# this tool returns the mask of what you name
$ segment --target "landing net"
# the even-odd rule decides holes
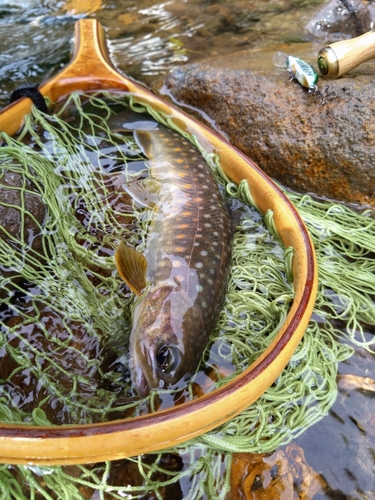
[[[139,401],[130,384],[127,351],[133,297],[114,269],[113,253],[122,238],[142,251],[152,213],[128,197],[121,186],[145,171],[144,159],[131,135],[117,134],[118,123],[141,121],[152,127],[152,119],[174,129],[197,146],[212,169],[233,211],[241,215],[234,238],[231,274],[225,304],[202,361],[201,367],[184,390],[151,392],[147,404],[153,410],[174,400],[187,401],[228,382],[258,358],[281,328],[293,299],[291,263],[292,249],[283,249],[274,226],[272,211],[261,217],[254,204],[246,181],[236,186],[224,176],[217,156],[203,150],[197,142],[152,108],[136,103],[134,96],[85,96],[74,94],[50,117],[33,110],[17,140],[1,133],[0,162],[0,387],[0,422],[29,425],[60,425],[98,422],[136,416],[144,412],[145,403]],[[138,498],[224,499],[228,488],[232,452],[269,452],[290,441],[327,414],[337,395],[336,377],[338,363],[348,358],[356,345],[373,352],[375,340],[374,271],[375,236],[373,215],[370,210],[359,212],[339,204],[287,192],[308,227],[316,249],[319,268],[319,292],[314,313],[307,330],[289,364],[271,388],[248,409],[219,428],[176,448],[130,459],[93,465],[61,467],[0,466],[0,499],[27,499]]]

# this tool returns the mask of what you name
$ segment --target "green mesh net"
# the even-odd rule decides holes
[[[145,400],[140,400],[130,386],[127,351],[133,297],[116,272],[112,255],[123,237],[142,251],[153,211],[139,205],[125,193],[122,185],[146,171],[144,159],[131,135],[117,134],[118,126],[141,121],[144,127],[152,126],[153,119],[179,132],[199,149],[214,173],[233,212],[239,217],[233,245],[233,260],[225,304],[198,371],[183,390],[150,391],[146,406],[152,411],[195,398],[226,383],[259,357],[282,326],[294,296],[291,271],[292,249],[284,249],[278,240],[271,211],[263,218],[255,208],[247,182],[235,186],[222,173],[218,156],[203,150],[196,139],[178,129],[171,120],[128,95],[85,96],[74,94],[49,117],[33,109],[17,139],[1,134],[0,161],[0,259],[1,266],[0,307],[0,422],[30,425],[60,425],[97,422],[136,416],[145,411]],[[317,253],[319,268],[319,294],[309,327],[286,369],[264,395],[242,413],[219,428],[185,444],[158,453],[117,461],[83,466],[39,467],[1,465],[0,470],[0,499],[159,498],[224,499],[228,488],[232,452],[269,452],[290,441],[327,414],[337,394],[336,377],[338,363],[350,357],[353,344],[373,350],[375,315],[373,298],[375,290],[373,254],[375,247],[374,221],[372,211],[357,212],[342,205],[287,192],[309,228]]]

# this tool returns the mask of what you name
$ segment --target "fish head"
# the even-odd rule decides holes
[[[145,396],[150,389],[164,389],[176,387],[178,383],[189,377],[195,370],[200,360],[203,351],[196,339],[202,338],[201,331],[203,321],[200,308],[196,308],[184,291],[176,292],[175,288],[163,285],[155,289],[151,290],[143,300],[141,299],[134,313],[133,327],[130,342],[130,371],[134,387],[141,396]]]

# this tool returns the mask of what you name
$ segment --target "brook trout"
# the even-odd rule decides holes
[[[193,146],[178,134],[160,126],[152,131],[135,131],[134,137],[148,159],[150,171],[148,178],[126,185],[136,198],[146,204],[155,203],[153,218],[147,237],[146,249],[143,255],[122,241],[115,254],[116,265],[120,275],[140,298],[135,302],[130,340],[130,370],[133,383],[141,395],[146,394],[149,388],[168,388],[189,377],[196,369],[222,306],[225,292],[230,261],[230,247],[232,234],[230,221],[216,182],[208,166]]]

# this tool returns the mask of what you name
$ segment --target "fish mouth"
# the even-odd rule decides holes
[[[149,392],[149,385],[146,377],[139,363],[136,362],[136,359],[132,358],[130,362],[130,370],[132,383],[133,387],[138,394],[142,398],[148,396]]]
[[[147,382],[147,380],[142,370],[139,370],[136,375],[135,386],[136,391],[138,392],[139,396],[143,398],[149,395],[149,386]]]

